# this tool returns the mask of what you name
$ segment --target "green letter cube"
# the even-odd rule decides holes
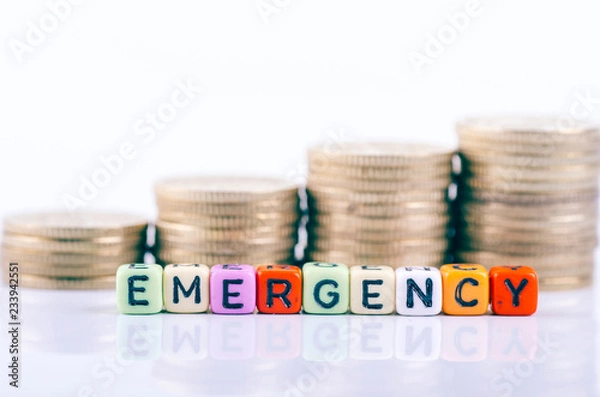
[[[303,305],[305,313],[318,314],[342,314],[347,312],[349,304],[349,271],[347,266],[342,264],[319,262],[308,262],[302,267],[303,279]]]
[[[163,271],[161,266],[156,264],[126,264],[121,266],[117,269],[116,278],[117,308],[119,312],[126,314],[153,314],[158,313],[162,310],[163,304]]]

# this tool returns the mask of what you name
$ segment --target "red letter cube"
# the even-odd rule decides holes
[[[302,276],[300,268],[295,266],[281,265],[261,265],[257,267],[257,305],[258,311],[262,313],[273,313],[288,314],[300,312],[302,305]]]
[[[538,278],[534,268],[523,266],[498,266],[490,268],[490,294],[492,310],[495,314],[502,315],[531,315],[537,310],[538,292]]]

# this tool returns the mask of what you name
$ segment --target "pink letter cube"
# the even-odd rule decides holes
[[[212,312],[220,314],[246,314],[253,313],[255,309],[256,299],[256,279],[254,267],[250,265],[230,264],[216,265],[211,268],[210,277],[210,301]]]

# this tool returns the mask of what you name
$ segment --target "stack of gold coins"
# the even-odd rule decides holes
[[[321,146],[308,149],[309,171],[307,186],[309,220],[307,225],[308,239],[307,256],[313,260],[341,262],[351,265],[438,266],[444,263],[448,247],[448,230],[449,220],[448,189],[451,182],[453,149],[435,145],[409,143],[346,143],[333,147]]]
[[[548,289],[574,288],[589,284],[592,279],[594,250],[597,244],[598,178],[600,159],[600,131],[596,125],[575,122],[567,123],[561,118],[482,118],[465,120],[457,125],[462,166],[458,188],[457,209],[461,219],[457,236],[457,258],[462,261],[480,263],[488,266],[512,264],[533,266],[538,273],[541,288]]]
[[[156,237],[155,254],[160,263],[204,263],[210,265],[225,263],[247,263],[251,264],[272,263],[290,264],[295,262],[294,249],[297,243],[298,222],[300,218],[298,188],[295,183],[275,178],[258,178],[225,176],[221,177],[206,177],[173,178],[160,181],[154,185],[158,209],[158,219],[156,223]]]
[[[89,212],[74,213],[47,212],[14,215],[5,218],[2,246],[3,267],[8,266],[10,262],[19,264],[19,286],[24,287],[51,289],[107,289],[114,288],[116,270],[120,264],[142,261],[145,253],[147,223],[145,218],[128,214]],[[3,271],[5,280],[8,272]]]

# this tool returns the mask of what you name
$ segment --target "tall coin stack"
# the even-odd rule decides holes
[[[592,279],[595,248],[597,244],[598,176],[600,160],[600,132],[597,126],[580,123],[566,123],[563,119],[541,118],[481,118],[466,120],[457,124],[462,168],[458,189],[458,210],[461,219],[457,241],[458,259],[468,262],[476,262],[488,266],[513,264],[532,266],[538,273],[541,289],[563,289],[579,287],[589,284]]]
[[[434,145],[391,143],[346,143],[331,147],[314,147],[308,150],[309,169],[307,193],[309,211],[307,256],[313,260],[341,262],[349,265],[438,266],[444,263],[448,247],[448,231],[449,219],[448,188],[451,182],[453,149]]]
[[[51,289],[114,289],[116,269],[122,264],[142,261],[145,253],[147,223],[145,218],[127,214],[86,212],[76,213],[47,212],[49,213],[32,213],[16,215],[5,218],[2,246],[3,267],[7,267],[12,261],[19,264],[19,286],[24,287]],[[3,270],[3,276],[7,277],[8,272]]]
[[[250,264],[273,263],[289,264],[295,262],[294,248],[297,243],[298,225],[300,217],[298,187],[295,183],[280,179],[236,177],[195,177],[166,179],[156,183],[155,190],[158,209],[158,219],[156,223],[156,242],[155,253],[160,263],[202,263],[210,265],[225,263],[246,263]]]

